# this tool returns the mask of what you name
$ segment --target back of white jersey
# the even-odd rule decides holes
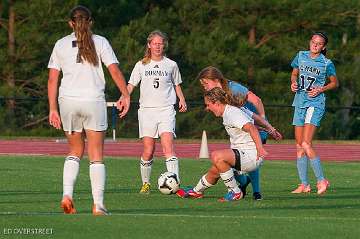
[[[182,83],[180,72],[178,67],[175,61],[173,61],[166,57],[162,57],[164,58],[160,61],[155,61],[151,60],[148,64],[144,65],[141,61],[137,62],[131,74],[130,79],[128,83],[136,87],[140,82],[140,100],[139,98],[140,107],[164,107],[176,104],[176,93],[174,87]]]
[[[78,48],[76,42],[76,38],[74,33],[73,33],[57,41],[54,47],[48,66],[48,68],[53,68],[63,72],[63,76],[59,90],[59,98],[74,99],[88,101],[104,101],[105,97],[104,93],[105,87],[105,80],[101,62],[103,62],[107,67],[111,64],[116,63],[119,63],[114,53],[112,48],[106,38],[97,35],[93,35],[93,39],[95,46],[99,62],[98,66],[94,66],[86,61],[80,62],[77,61]]]
[[[231,148],[236,149],[244,149],[242,150],[256,149],[255,144],[251,136],[248,132],[243,131],[242,128],[246,123],[254,123],[249,115],[239,108],[230,105],[226,105],[223,115],[223,124],[229,136],[230,136]]]

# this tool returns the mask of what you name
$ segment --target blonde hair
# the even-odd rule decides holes
[[[241,97],[235,97],[232,95],[228,95],[224,90],[219,87],[216,87],[204,93],[204,98],[208,100],[212,103],[220,102],[220,103],[225,105],[226,104],[231,105],[237,107],[241,107],[245,104],[246,100],[245,97],[239,98]]]
[[[213,66],[209,66],[201,70],[197,77],[198,80],[200,81],[204,79],[215,81],[219,82],[221,86],[223,91],[229,96],[235,100],[237,99],[239,102],[240,104],[244,99],[246,103],[247,97],[247,96],[240,94],[238,94],[234,95],[229,88],[228,84],[228,80],[225,78],[220,70]]]
[[[145,51],[144,56],[141,61],[143,62],[141,63],[145,65],[148,64],[150,62],[151,58],[151,51],[149,47],[148,46],[151,42],[155,36],[158,36],[162,38],[164,45],[164,50],[166,50],[168,46],[168,40],[167,35],[159,30],[154,30],[149,34],[147,38],[147,42],[145,46]]]
[[[73,8],[70,13],[70,18],[73,24],[73,28],[76,36],[78,49],[77,62],[82,62],[84,60],[95,66],[99,64],[95,46],[92,37],[91,27],[92,23],[91,11],[87,8],[79,5]]]

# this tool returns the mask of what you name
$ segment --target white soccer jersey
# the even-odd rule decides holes
[[[246,123],[254,123],[253,119],[250,118],[249,115],[242,110],[234,106],[226,105],[223,115],[223,124],[229,136],[230,136],[231,148],[245,150],[256,149],[255,144],[251,136],[248,132],[243,131],[242,128]]]
[[[78,46],[77,48],[75,33],[73,33],[57,41],[55,45],[49,61],[48,68],[53,68],[62,71],[63,76],[59,90],[59,98],[73,99],[87,101],[104,101],[105,97],[104,93],[105,87],[105,79],[101,63],[102,61],[107,67],[114,63],[118,64],[118,61],[112,48],[106,38],[98,35],[93,35],[93,39],[98,57],[99,65],[95,66],[83,60],[82,63],[77,62]]]
[[[136,86],[140,83],[140,100],[139,98],[140,107],[164,107],[176,104],[176,93],[174,87],[182,83],[180,72],[178,67],[175,61],[173,61],[166,57],[162,57],[164,58],[160,61],[155,61],[151,60],[148,64],[144,65],[141,61],[137,62],[131,74],[129,82],[131,85]]]

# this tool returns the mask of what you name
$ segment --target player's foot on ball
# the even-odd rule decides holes
[[[62,200],[61,203],[61,207],[63,210],[65,215],[66,214],[74,214],[76,213],[76,209],[75,209],[73,201],[70,197],[65,195]]]
[[[94,204],[92,210],[93,215],[96,216],[103,216],[110,215],[106,208],[103,206],[98,205]]]
[[[144,183],[142,186],[140,191],[138,192],[141,194],[149,194],[150,192],[150,184],[148,183]]]
[[[223,202],[234,201],[239,200],[243,198],[243,196],[242,192],[236,193],[232,191],[230,191],[223,196],[225,197],[223,197],[218,200],[219,202]]]
[[[296,194],[305,193],[310,193],[311,191],[311,189],[310,184],[306,185],[302,184],[299,184],[297,188],[290,193]]]
[[[329,181],[325,179],[322,180],[317,183],[317,194],[319,195],[324,194],[330,185]]]
[[[261,193],[259,192],[254,192],[253,195],[253,199],[257,201],[259,201],[263,199]]]

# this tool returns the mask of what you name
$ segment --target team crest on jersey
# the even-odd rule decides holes
[[[155,65],[154,68],[159,68],[159,66],[157,65]]]

